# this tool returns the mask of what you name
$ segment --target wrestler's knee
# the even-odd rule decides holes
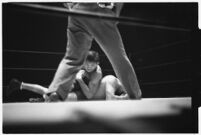
[[[66,100],[64,101],[77,101],[78,97],[77,97],[76,93],[72,92],[71,91],[68,95]]]
[[[115,76],[111,75],[109,75],[105,76],[102,80],[102,83],[109,83],[113,84],[117,82],[117,78]]]
[[[117,86],[117,78],[115,76],[111,75],[109,75],[105,76],[102,80],[102,85],[104,86],[106,93],[115,93]]]

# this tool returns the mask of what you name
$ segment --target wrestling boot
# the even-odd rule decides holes
[[[6,95],[9,96],[14,92],[18,90],[20,90],[21,85],[22,81],[21,83],[20,81],[16,79],[12,79],[10,82],[8,87],[6,91]]]

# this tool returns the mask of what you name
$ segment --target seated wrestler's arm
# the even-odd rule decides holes
[[[76,80],[77,80],[81,88],[81,89],[87,98],[89,99],[93,96],[91,92],[90,94],[90,90],[86,83],[84,82],[83,77],[85,71],[84,70],[80,70],[77,74],[76,76]]]
[[[113,94],[111,94],[110,97],[112,99],[118,100],[129,99],[128,94],[123,94],[118,96]]]
[[[97,66],[96,73],[95,74],[91,79],[88,86],[89,86],[90,92],[91,90],[92,97],[91,98],[95,95],[99,87],[99,84],[102,78],[102,71],[100,67],[101,66]]]
[[[77,74],[76,78],[79,83],[82,90],[85,95],[88,99],[91,99],[93,97],[97,90],[99,85],[99,81],[101,80],[102,76],[102,72],[100,68],[97,68],[96,74],[95,77],[94,77],[89,81],[89,85],[87,86],[85,82],[83,80],[82,75],[83,75],[85,71],[82,71]]]
[[[107,91],[107,99],[112,100],[120,100],[129,99],[129,97],[127,93],[123,93],[119,95],[116,94],[116,92],[112,93],[112,92]]]

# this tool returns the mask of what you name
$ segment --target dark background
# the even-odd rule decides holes
[[[128,55],[136,71],[143,94],[143,98],[168,97],[181,97],[192,96],[193,91],[192,76],[192,56],[191,51],[197,43],[194,39],[197,35],[195,31],[197,29],[198,17],[198,3],[126,3],[122,11],[121,16],[134,17],[148,20],[157,23],[161,23],[178,27],[181,27],[194,30],[191,32],[151,28],[145,27],[125,25],[121,23],[118,26]],[[59,16],[36,13],[24,8],[7,3],[3,3],[3,76],[3,102],[26,102],[31,97],[40,97],[40,95],[25,91],[19,91],[8,97],[6,97],[5,92],[10,80],[16,78],[25,82],[39,84],[47,87],[50,83],[53,77],[57,67],[65,52],[67,39],[66,33],[67,25],[67,17],[63,17]],[[108,60],[97,44],[93,41],[92,49],[98,51],[101,56],[100,64],[103,70],[104,75],[110,74],[114,74],[111,66]],[[42,3],[45,5],[62,7],[62,3]]]

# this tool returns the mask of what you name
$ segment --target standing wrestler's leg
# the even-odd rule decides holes
[[[65,100],[70,89],[74,81],[76,73],[78,72],[83,64],[86,57],[89,49],[90,49],[92,40],[91,36],[89,34],[82,30],[82,25],[78,22],[81,21],[81,20],[74,17],[74,18],[69,17],[69,21],[67,35],[68,40],[67,45],[66,53],[65,56],[60,63],[53,80],[49,88],[50,91],[56,91],[58,95],[63,99],[61,100]]]
[[[132,65],[129,60],[125,51],[124,47],[120,34],[116,25],[115,26],[115,22],[103,21],[97,20],[96,23],[91,23],[89,26],[89,28],[93,34],[94,35],[96,35],[94,37],[99,44],[100,46],[107,56],[112,65],[113,68],[118,78],[122,83],[129,95],[131,99],[137,99],[141,98],[141,92],[136,75]],[[92,25],[95,24],[97,25]]]

